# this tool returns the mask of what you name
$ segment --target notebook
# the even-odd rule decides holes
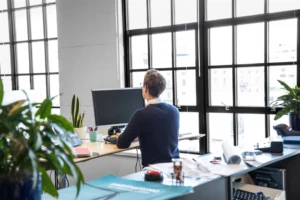
[[[89,148],[85,147],[75,147],[74,149],[75,153],[74,151],[74,156],[78,158],[83,157],[90,157],[92,153],[92,152]]]

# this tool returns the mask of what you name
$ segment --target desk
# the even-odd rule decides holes
[[[140,147],[139,146],[139,142],[132,142],[129,148],[123,149],[118,148],[117,145],[113,144],[109,144],[104,142],[91,142],[88,140],[83,140],[83,144],[79,146],[82,147],[86,147],[90,149],[91,151],[96,152],[100,155],[96,156],[95,156],[80,158],[76,158],[75,161],[76,163],[83,162],[100,157],[116,153],[132,149]],[[198,138],[204,137],[206,135],[204,134],[190,134],[188,135],[184,135],[178,138],[179,141],[182,140]]]
[[[194,187],[194,194],[188,195],[181,199],[196,199],[223,200],[232,200],[232,181],[234,177],[241,175],[262,167],[267,167],[282,168],[286,169],[286,200],[295,200],[300,199],[300,191],[299,187],[300,175],[300,151],[296,149],[286,149],[285,147],[283,154],[273,153],[264,153],[261,155],[257,156],[257,160],[263,164],[258,167],[250,167],[243,162],[239,165],[215,164],[211,164],[209,161],[215,156],[220,156],[220,153],[207,154],[203,156],[200,156],[197,160],[203,163],[210,168],[212,173],[219,174],[221,177],[213,180],[207,180],[203,182],[199,182],[195,185],[191,185]],[[143,181],[142,176],[136,173],[123,177],[127,179],[138,180]],[[168,183],[163,182],[164,185]]]

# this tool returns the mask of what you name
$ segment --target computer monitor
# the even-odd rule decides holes
[[[129,121],[134,112],[139,109],[145,107],[145,101],[142,95],[142,88],[124,88],[122,89],[96,90],[92,90],[92,94],[96,126],[112,126],[118,129],[118,126],[122,126],[127,125]]]

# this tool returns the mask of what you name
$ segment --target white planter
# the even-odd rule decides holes
[[[87,127],[83,127],[79,128],[74,128],[75,131],[81,139],[85,139],[85,136],[87,132]]]

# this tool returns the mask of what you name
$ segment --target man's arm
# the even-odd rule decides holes
[[[133,140],[139,136],[141,123],[140,122],[141,116],[141,111],[139,110],[135,112],[127,126],[124,132],[118,137],[117,146],[119,148],[128,148]]]

